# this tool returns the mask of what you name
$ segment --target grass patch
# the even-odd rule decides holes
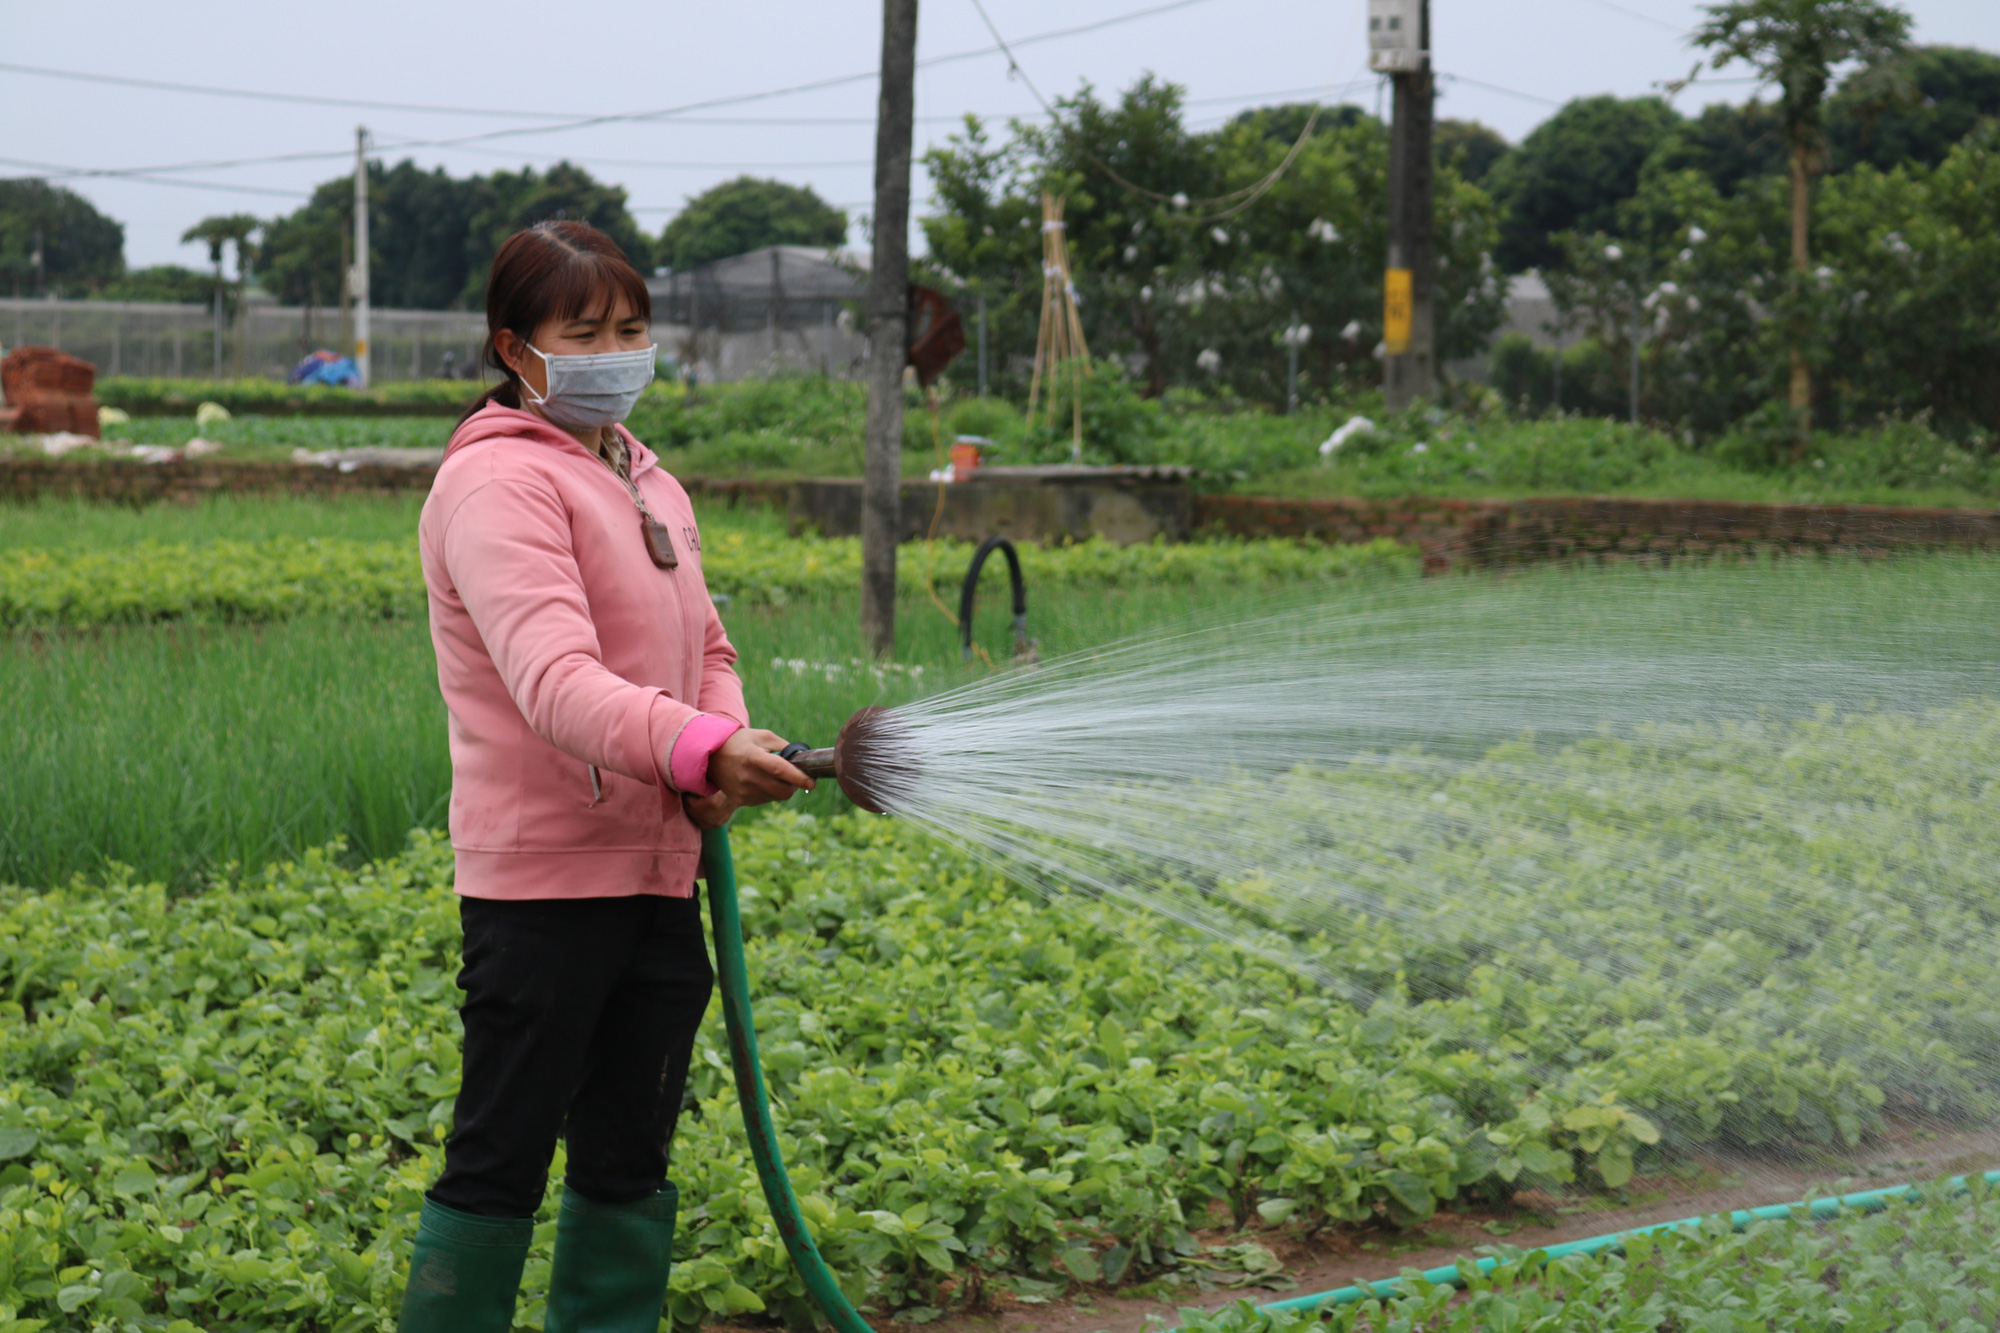
[[[257,626],[124,626],[0,638],[0,753],[0,883],[53,884],[118,863],[185,889],[228,862],[260,867],[340,838],[355,859],[392,855],[412,827],[442,828],[450,782],[444,713],[426,621],[421,617],[385,621],[308,615],[286,623]],[[828,745],[851,711],[870,703],[895,703],[985,674],[991,665],[961,663],[956,629],[920,591],[900,599],[898,656],[892,664],[875,665],[858,636],[858,597],[836,593],[731,609],[726,618],[756,722],[791,737]],[[1243,588],[1041,588],[1030,584],[1030,627],[1046,654],[1074,651],[1240,603]],[[1006,664],[1012,649],[1000,574],[989,571],[978,639],[992,663]],[[831,782],[801,803],[807,810],[837,811],[846,800]]]

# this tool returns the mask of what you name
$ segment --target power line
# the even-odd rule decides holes
[[[1557,100],[1496,85],[1462,75],[1440,72],[1437,77],[1474,86],[1486,90],[1554,107],[1560,107],[1566,104]]]
[[[4,157],[0,157],[0,165],[28,168],[40,177],[57,179],[81,176],[109,176],[138,182],[216,191],[300,199],[309,197],[308,192],[285,189],[179,179],[168,179],[149,174],[97,172],[50,163]]]
[[[531,153],[499,148],[461,146],[457,151],[513,160],[553,162],[570,162],[579,164],[664,169],[740,170],[774,170],[855,168],[873,165],[873,159],[815,160],[764,162],[674,161],[606,157],[594,155]],[[406,146],[401,144],[384,145],[385,151]]]
[[[0,62],[0,72],[83,82],[242,99],[377,110],[503,118],[513,120],[542,118],[560,120],[577,118],[584,113],[543,112],[391,102],[200,85],[5,62]]]
[[[378,102],[130,78],[0,62],[0,70],[200,94],[248,99],[441,114],[490,115],[551,119],[555,124],[516,127],[451,138],[412,141],[403,147],[453,147],[468,143],[592,127],[599,124],[676,119],[687,112],[748,103],[828,89],[878,78],[877,70],[825,78],[763,91],[705,99],[672,107],[642,111],[569,116],[544,112],[501,113],[490,109]],[[1159,4],[1017,39],[1015,47],[1065,38],[1202,4],[1209,0],[1168,0]],[[995,54],[1001,47],[984,47],[930,57],[917,63],[924,68]]]
[[[1617,3],[1613,0],[1590,0],[1590,2],[1605,8],[1677,33],[1686,32],[1681,26]]]
[[[1211,199],[1189,201],[1183,193],[1171,196],[1154,191],[1128,180],[1085,146],[1084,154],[1113,181],[1130,191],[1159,202],[1171,202],[1177,208],[1231,205],[1220,212],[1190,220],[1196,223],[1222,220],[1247,208],[1271,188],[1290,166],[1316,127],[1323,108],[1316,102],[1298,138],[1278,165],[1262,179],[1248,186]],[[1061,119],[1019,63],[988,13],[982,0],[971,1],[1008,63],[1010,77],[1018,76],[1058,129],[1062,127]]]
[[[872,159],[814,160],[787,162],[682,162],[604,157],[592,154],[542,154],[464,144],[452,144],[457,150],[502,158],[662,169],[730,170],[844,169],[872,165]],[[291,162],[350,158],[352,150],[343,148],[229,159],[210,159],[140,167],[50,169],[58,178],[138,178],[184,171],[217,170]],[[1311,93],[1339,93],[1367,85],[1367,80],[1188,100],[1188,106],[1219,105]],[[872,117],[833,120],[798,118],[722,118],[694,123],[778,124],[791,125],[836,124],[873,125]],[[433,141],[401,134],[393,140],[375,145],[384,156],[404,149],[435,146]],[[959,116],[924,118],[930,121],[955,123],[963,119]],[[211,188],[246,188],[218,185]]]
[[[822,90],[877,78],[880,71],[870,71],[827,78],[754,93],[725,96],[650,111],[606,114],[548,126],[519,127],[428,141],[418,146],[453,147],[468,143],[585,128],[599,124],[672,119],[690,111],[740,104]],[[1015,47],[1051,41],[1202,4],[1209,0],[1169,0],[1163,3],[1086,23],[1049,31],[1015,41]],[[1004,42],[998,46],[978,48],[918,60],[917,68],[928,68],[1006,51]]]

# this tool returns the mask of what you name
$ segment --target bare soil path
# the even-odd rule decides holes
[[[1252,1237],[1276,1253],[1290,1282],[1204,1292],[1191,1285],[1146,1284],[1130,1294],[1086,1288],[1041,1305],[1004,1298],[998,1308],[978,1313],[954,1312],[923,1326],[924,1333],[1140,1333],[1177,1326],[1179,1308],[1216,1308],[1244,1298],[1261,1303],[1395,1276],[1405,1269],[1442,1267],[1496,1242],[1525,1249],[1690,1217],[2000,1168],[2000,1129],[1942,1135],[1904,1127],[1849,1153],[1784,1158],[1708,1157],[1690,1175],[1635,1178],[1620,1201],[1606,1198],[1556,1198],[1524,1191],[1511,1206],[1439,1212],[1419,1234],[1344,1228],[1302,1241],[1275,1231],[1258,1231]],[[1224,1245],[1246,1238],[1226,1231],[1199,1233],[1205,1244]],[[876,1320],[876,1328],[914,1333],[917,1327]]]

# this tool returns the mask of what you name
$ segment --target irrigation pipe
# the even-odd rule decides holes
[[[710,920],[732,1063],[744,1122],[762,1188],[782,1240],[815,1305],[839,1333],[873,1333],[868,1324],[854,1309],[818,1251],[799,1208],[776,1139],[764,1083],[753,1024],[733,856],[726,829],[712,829],[703,833],[703,864],[709,892]]]
[[[1805,1219],[1816,1220],[1834,1217],[1848,1209],[1866,1212],[1880,1211],[1893,1201],[1917,1194],[1924,1187],[1911,1184],[1836,1197],[1759,1207],[1727,1214],[1733,1230],[1740,1231],[1758,1221],[1798,1217],[1803,1209]],[[1330,1305],[1350,1304],[1369,1299],[1389,1299],[1398,1295],[1403,1279],[1398,1277],[1288,1299],[1256,1307],[1263,1313],[1304,1312]],[[1621,1249],[1627,1238],[1701,1226],[1708,1218],[1696,1216],[1538,1248],[1548,1261],[1574,1255],[1590,1256]],[[1421,1274],[1424,1281],[1434,1285],[1464,1286],[1467,1279],[1459,1264],[1434,1268]],[[1955,1194],[1966,1191],[1971,1177],[1959,1176],[1945,1181],[1946,1188]],[[1501,1261],[1489,1256],[1479,1258],[1473,1266],[1482,1274],[1490,1273]],[[2000,1170],[1982,1176],[1987,1185],[2000,1185]]]
[[[733,856],[726,828],[703,833],[703,871],[709,890],[710,918],[732,1063],[743,1117],[762,1189],[782,1239],[816,1306],[838,1333],[874,1333],[850,1303],[819,1252],[799,1208],[775,1137],[753,1024]],[[1728,1217],[1733,1230],[1741,1231],[1757,1221],[1800,1217],[1810,1221],[1834,1217],[1847,1210],[1880,1211],[1893,1201],[1917,1195],[1924,1186],[1910,1184],[1835,1197],[1733,1211]],[[1296,1312],[1398,1296],[1403,1278],[1397,1277],[1288,1299],[1256,1307],[1262,1313]],[[1546,1260],[1620,1250],[1627,1238],[1702,1226],[1708,1218],[1696,1216],[1538,1248]],[[1430,1269],[1421,1275],[1427,1284],[1463,1286],[1468,1279],[1459,1264]],[[1481,1274],[1491,1273],[1501,1260],[1485,1255],[1471,1265]],[[1966,1192],[1971,1177],[1959,1176],[1944,1182],[1952,1193]],[[1980,1177],[1988,1185],[2000,1185],[2000,1170]]]

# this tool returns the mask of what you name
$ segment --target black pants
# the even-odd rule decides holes
[[[476,1216],[530,1218],[541,1204],[558,1134],[568,1142],[567,1184],[595,1203],[625,1203],[648,1197],[666,1182],[667,1152],[685,1086],[692,1046],[714,983],[696,899],[637,897],[512,901],[460,899],[465,948],[459,986],[465,993],[463,1078],[442,1176],[429,1196],[441,1204]]]

